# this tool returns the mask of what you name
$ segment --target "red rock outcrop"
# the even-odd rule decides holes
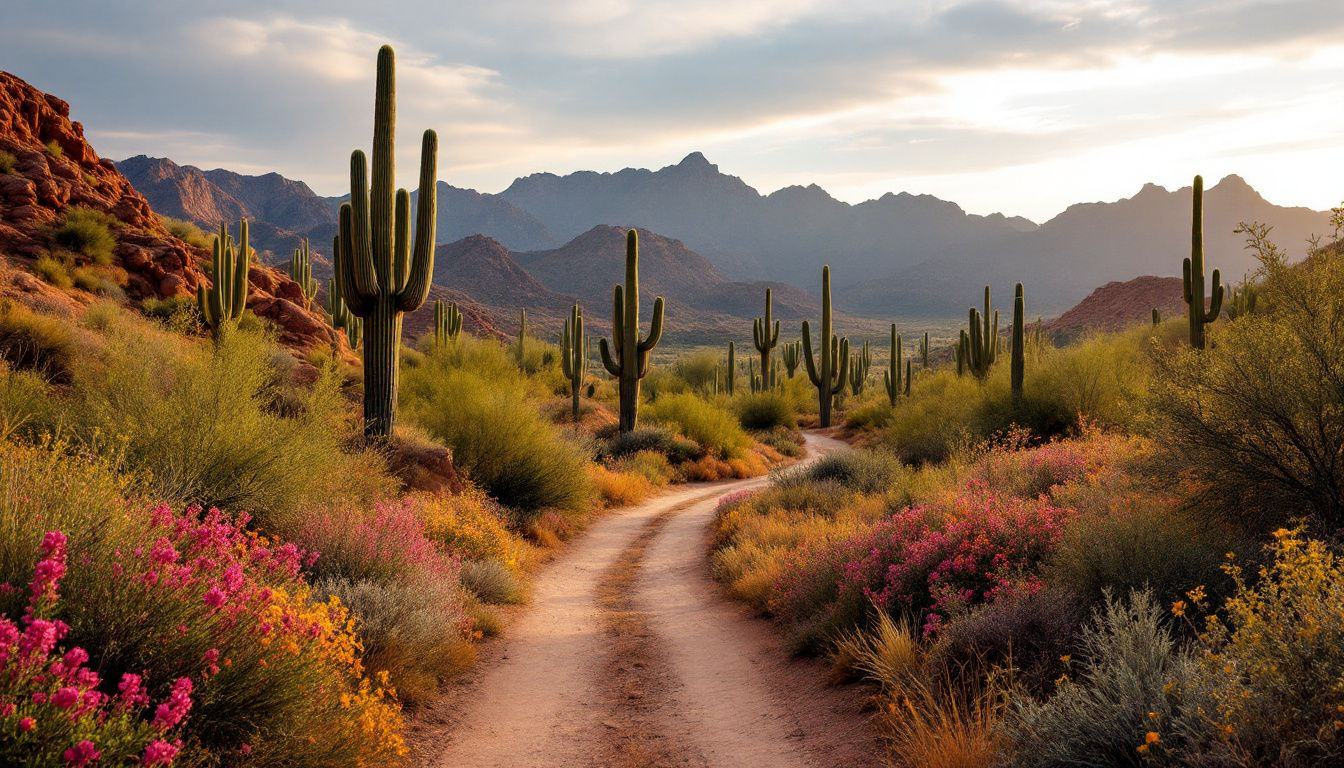
[[[109,214],[117,221],[115,259],[127,272],[126,293],[132,304],[148,299],[193,295],[202,281],[209,282],[201,268],[210,254],[171,235],[146,201],[109,160],[100,158],[84,137],[82,124],[71,120],[67,102],[38,90],[12,74],[0,71],[0,150],[14,158],[8,173],[0,172],[0,254],[6,254],[23,267],[54,247],[50,230],[68,207],[82,206]],[[249,309],[278,326],[281,343],[300,349],[332,344],[333,332],[319,315],[302,308],[299,287],[283,273],[260,264],[250,269]]]

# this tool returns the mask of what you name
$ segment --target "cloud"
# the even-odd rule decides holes
[[[1195,166],[1259,169],[1290,194],[1320,196],[1318,165],[1331,162],[1344,102],[1344,19],[1335,0],[925,0],[588,0],[406,1],[391,10],[355,0],[241,0],[207,10],[166,0],[140,0],[135,7],[81,0],[60,4],[12,0],[0,38],[0,65],[69,100],[104,154],[154,153],[197,165],[280,171],[331,195],[344,190],[347,153],[370,142],[374,51],[385,41],[398,49],[399,155],[404,183],[412,180],[420,129],[433,126],[441,136],[441,176],[452,183],[496,192],[521,173],[666,165],[695,149],[764,190],[817,180],[848,201],[902,189],[950,196],[978,213],[1001,209],[1043,217],[1086,194],[1119,197],[1146,180],[1179,181]],[[1296,188],[1278,166],[1301,162]],[[1069,179],[1070,163],[1102,178]],[[1307,151],[1318,152],[1322,163],[1303,162]]]

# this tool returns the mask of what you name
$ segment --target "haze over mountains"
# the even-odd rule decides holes
[[[604,251],[617,262],[594,270],[583,256],[612,238],[612,226],[644,228],[645,250],[656,246],[649,236],[659,234],[677,246],[645,262],[645,278],[675,305],[736,316],[760,312],[749,281],[776,281],[796,288],[775,290],[783,318],[807,310],[823,262],[832,264],[838,308],[871,317],[954,317],[974,300],[980,286],[991,282],[1000,301],[1007,301],[1014,281],[1026,283],[1031,314],[1053,315],[1069,307],[1103,283],[1146,274],[1176,276],[1189,247],[1190,187],[1172,191],[1150,184],[1130,198],[1110,203],[1080,203],[1040,225],[1019,217],[969,215],[956,204],[927,195],[890,194],[855,205],[836,200],[817,185],[788,187],[765,196],[694,152],[679,163],[659,170],[627,169],[613,173],[535,174],[520,178],[498,195],[439,184],[439,242],[448,244],[476,234],[488,236],[543,289],[555,295],[606,303],[620,251]],[[260,224],[253,229],[258,248],[285,255],[303,235],[322,253],[334,232],[335,211],[341,199],[319,197],[305,184],[272,174],[247,176],[224,170],[205,171],[139,155],[117,165],[158,211],[206,226],[247,214]],[[1255,266],[1234,229],[1239,221],[1260,221],[1274,226],[1273,238],[1296,257],[1309,235],[1327,232],[1328,213],[1272,205],[1239,177],[1230,176],[1205,190],[1206,246],[1209,262],[1234,279]],[[452,275],[440,269],[445,287],[453,283]]]

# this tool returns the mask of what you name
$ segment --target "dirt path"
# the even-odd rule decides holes
[[[881,766],[877,737],[860,708],[863,691],[826,686],[821,664],[791,659],[769,627],[726,598],[708,574],[706,535],[719,496],[769,482],[758,479],[688,486],[602,519],[581,536],[567,552],[540,572],[531,603],[509,624],[505,638],[489,649],[476,671],[419,720],[410,765],[440,767],[713,766]],[[821,435],[806,436],[813,456],[842,445]]]

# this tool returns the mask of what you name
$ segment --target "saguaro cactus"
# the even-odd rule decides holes
[[[903,357],[902,340],[897,331],[897,326],[893,323],[891,327],[890,358],[888,364],[888,369],[884,374],[884,387],[891,405],[895,406],[902,389],[902,369],[901,365]]]
[[[571,310],[570,316],[565,320],[562,332],[560,355],[563,373],[570,384],[572,417],[575,423],[579,422],[580,399],[580,391],[587,372],[588,362],[586,340],[581,305],[576,302]]]
[[[441,300],[436,300],[434,304],[435,317],[434,324],[435,346],[444,346],[455,341],[461,331],[463,319],[462,313],[455,302],[446,303]]]
[[[199,285],[197,295],[199,311],[210,329],[214,340],[218,344],[226,333],[237,323],[245,310],[248,287],[248,273],[250,253],[248,238],[248,222],[242,218],[239,228],[239,241],[236,247],[228,231],[226,225],[222,223],[213,243],[211,286]]]
[[[819,425],[824,428],[831,426],[831,413],[834,396],[844,391],[848,373],[849,339],[840,339],[833,333],[829,266],[825,265],[822,274],[822,309],[819,356],[814,358],[810,324],[805,320],[802,324],[802,348],[804,362],[809,379],[818,390],[819,406]]]
[[[772,328],[772,290],[768,287],[765,292],[765,310],[764,317],[755,318],[753,322],[753,341],[755,348],[760,354],[760,368],[763,384],[771,379],[774,366],[772,358],[773,349],[777,346],[780,328],[780,322],[774,320]]]
[[[734,396],[735,388],[736,371],[735,358],[735,343],[730,341],[728,345],[726,372],[725,380],[726,394],[730,397]]]
[[[618,379],[619,397],[619,431],[623,433],[634,430],[637,422],[640,381],[648,372],[650,354],[660,339],[663,331],[664,299],[656,296],[649,333],[645,339],[640,339],[639,324],[638,236],[636,230],[630,229],[627,234],[625,285],[614,285],[613,300],[612,345],[604,338],[598,343],[605,368]]]
[[[1015,287],[1014,310],[1012,330],[1011,370],[1010,371],[1012,404],[1014,408],[1020,408],[1022,403],[1025,363],[1025,312],[1024,289],[1022,283],[1017,283]]]
[[[1214,322],[1220,313],[1224,296],[1224,288],[1221,283],[1220,270],[1214,269],[1212,275],[1211,301],[1207,311],[1204,305],[1205,278],[1204,271],[1202,198],[1203,192],[1203,181],[1201,176],[1195,176],[1193,184],[1192,245],[1191,256],[1183,260],[1183,282],[1184,300],[1187,305],[1190,345],[1199,350],[1205,348],[1205,325]]]
[[[525,363],[526,359],[525,355],[526,351],[527,325],[527,316],[525,308],[520,309],[520,322],[518,336],[518,341],[516,353],[519,364],[521,365]]]
[[[990,286],[984,288],[984,310],[983,314],[974,308],[969,309],[969,321],[970,331],[962,330],[957,353],[959,375],[964,369],[970,371],[978,378],[983,379],[987,377],[990,368],[997,358],[999,340],[998,335],[998,312],[993,310],[991,323],[991,297]]]
[[[369,165],[362,150],[355,150],[351,157],[351,201],[340,206],[339,221],[343,297],[352,314],[363,319],[364,353],[364,433],[369,438],[383,438],[392,434],[396,419],[399,352],[403,314],[419,308],[427,298],[431,282],[435,244],[437,135],[430,129],[423,133],[414,241],[411,237],[410,194],[404,189],[394,190],[395,68],[393,48],[385,45],[378,52],[371,187],[369,183]]]
[[[921,346],[922,367],[926,370],[929,368],[929,353],[930,349],[929,344],[929,335],[927,331],[923,335]]]
[[[1157,326],[1161,324],[1162,320],[1161,314],[1159,310],[1154,307],[1151,311],[1151,320],[1153,326]]]
[[[787,378],[792,379],[801,361],[801,342],[796,341],[785,344],[781,349],[781,357],[786,369]]]
[[[318,291],[318,283],[312,276],[312,270],[308,239],[303,237],[300,248],[296,248],[289,263],[288,274],[299,286],[304,300],[304,309],[310,309],[312,300]]]
[[[849,387],[851,394],[856,397],[862,394],[866,385],[868,366],[864,358],[864,352],[854,352],[849,355]]]
[[[362,320],[350,312],[343,297],[342,273],[342,259],[347,258],[341,251],[340,239],[338,235],[333,240],[332,254],[334,274],[327,284],[327,303],[326,308],[332,319],[332,328],[344,330],[351,349],[357,349],[362,339]]]
[[[1234,320],[1240,317],[1255,313],[1258,302],[1259,288],[1249,277],[1244,277],[1239,287],[1234,289],[1225,309],[1229,320]]]

